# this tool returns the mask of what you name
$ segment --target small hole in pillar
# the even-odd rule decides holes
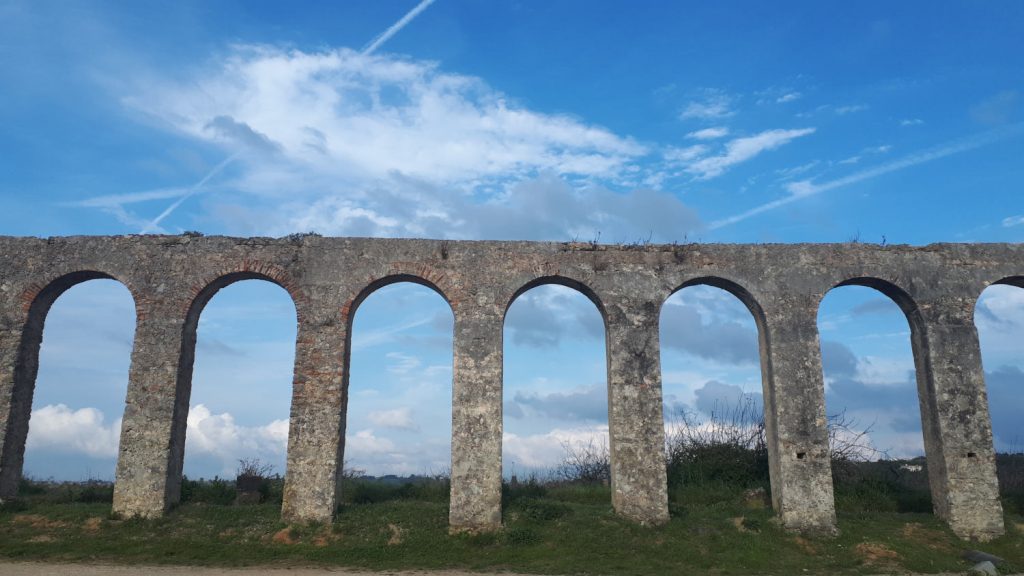
[[[976,456],[977,456],[975,452],[968,452],[966,456],[968,458],[976,458]]]
[[[797,460],[801,460],[805,459],[806,453],[804,452],[800,452],[796,453]]]

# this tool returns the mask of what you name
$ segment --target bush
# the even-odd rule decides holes
[[[745,488],[769,485],[768,458],[763,415],[751,399],[734,406],[723,405],[721,409],[716,406],[707,420],[701,420],[695,413],[685,410],[679,413],[677,419],[670,424],[666,439],[666,462],[669,486],[717,484],[731,486],[741,490]]]
[[[61,503],[112,503],[114,486],[112,482],[103,480],[93,479],[77,482],[68,481],[42,480],[25,477],[20,480],[18,494],[20,499],[30,502]]]
[[[592,484],[607,485],[610,481],[610,457],[607,443],[603,441],[596,445],[592,439],[585,444],[575,445],[569,442],[563,442],[562,445],[565,455],[562,463],[554,470],[553,477],[562,482],[574,484]]]
[[[212,479],[204,479],[192,480],[183,476],[181,487],[181,502],[202,503],[220,505],[230,505],[234,503],[237,493],[234,482],[216,477]]]
[[[414,500],[447,503],[450,497],[450,480],[445,476],[439,475],[434,477],[422,476],[413,476],[405,477],[387,476],[379,478],[364,477],[344,479],[342,483],[341,504],[369,504],[397,500]]]

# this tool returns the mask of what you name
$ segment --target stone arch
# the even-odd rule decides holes
[[[378,290],[389,285],[405,282],[421,285],[434,291],[447,303],[454,314],[455,306],[452,300],[442,287],[444,278],[435,274],[417,274],[401,272],[388,274],[373,280],[359,291],[354,297],[344,304],[341,313],[342,318],[346,326],[346,331],[350,340],[353,319],[358,308],[368,297]],[[347,351],[352,346],[346,346]]]
[[[445,276],[425,266],[412,267],[415,273],[404,271],[407,267],[399,263],[391,267],[390,272],[372,280],[359,291],[355,296],[345,303],[341,311],[341,316],[345,326],[345,341],[343,362],[344,370],[342,376],[342,426],[340,431],[342,443],[337,465],[337,473],[340,478],[345,459],[345,436],[348,423],[348,393],[350,384],[352,340],[354,321],[359,308],[365,300],[382,288],[399,283],[410,283],[425,287],[439,295],[448,306],[454,317],[455,306],[443,287]]]
[[[836,284],[824,293],[819,300],[819,309],[821,301],[827,293],[836,288],[847,286],[861,286],[871,288],[883,294],[893,301],[903,312],[910,326],[913,338],[913,333],[920,333],[923,326],[923,321],[920,310],[916,301],[907,291],[890,281],[868,276],[847,279]],[[915,343],[915,356],[917,353],[917,344]]]
[[[993,283],[994,284],[1003,284],[1010,285],[1021,288],[1024,288],[1024,275],[1016,275],[1003,278]]]
[[[775,389],[773,380],[769,334],[765,312],[757,297],[739,282],[720,276],[701,276],[685,281],[673,290],[662,302],[662,311],[670,297],[685,289],[696,286],[708,286],[722,290],[730,294],[740,301],[752,316],[757,333],[759,363],[761,372],[763,414],[766,434],[770,436],[774,434]],[[769,472],[773,505],[778,512],[780,508],[779,499],[780,490],[776,486],[779,481],[778,450],[775,443],[767,440]]]
[[[755,296],[742,285],[737,282],[718,276],[703,276],[686,281],[673,290],[669,296],[670,297],[681,290],[692,286],[705,285],[721,289],[733,295],[745,305],[752,315],[760,333],[764,333],[765,314],[761,305]]]
[[[1024,361],[1015,342],[1021,336],[1019,324],[998,315],[996,311],[984,305],[983,298],[994,295],[1019,296],[1019,289],[1024,289],[1024,275],[1000,277],[997,281],[985,281],[980,290],[975,296],[971,310],[978,336],[986,398],[988,403],[997,468],[1007,465],[1003,453],[1019,452],[1018,441],[1019,403],[1015,400],[1018,395],[1021,371],[1024,367]],[[1013,342],[1012,351],[1007,350],[1004,343]],[[1012,312],[1021,312],[1019,303]]]
[[[601,299],[593,289],[582,281],[563,275],[556,274],[537,277],[515,290],[505,303],[502,320],[504,325],[504,317],[513,303],[527,291],[542,285],[560,285],[573,289],[587,297],[597,308],[607,331],[608,322],[606,309]]]
[[[144,313],[139,306],[139,297],[129,281],[114,274],[96,269],[87,269],[65,273],[31,285],[22,292],[20,299],[24,316],[19,343],[15,359],[9,411],[0,454],[0,499],[14,496],[22,474],[24,455],[32,404],[39,365],[39,356],[46,318],[52,306],[61,295],[76,285],[92,280],[107,279],[116,281],[126,288],[131,296],[135,307],[137,320]]]
[[[511,428],[513,434],[520,432],[512,421],[506,408],[514,404],[512,393],[516,391],[516,384],[525,380],[515,378],[515,372],[525,370],[530,376],[548,378],[557,373],[556,380],[566,377],[546,362],[552,358],[528,364],[531,368],[523,369],[527,364],[515,362],[516,355],[523,351],[512,338],[506,338],[506,330],[510,330],[509,313],[522,296],[535,289],[547,286],[558,286],[571,289],[574,293],[570,296],[585,307],[587,317],[594,312],[579,300],[580,295],[592,304],[601,321],[599,344],[588,340],[584,346],[587,352],[577,354],[587,357],[588,365],[598,371],[583,377],[582,370],[575,370],[571,376],[581,388],[599,394],[604,400],[605,405],[586,417],[575,416],[579,420],[558,420],[568,426],[573,425],[588,428],[599,445],[574,445],[574,449],[578,449],[596,454],[605,449],[611,467],[618,465],[612,450],[610,387],[609,314],[604,303],[595,290],[583,281],[556,272],[535,277],[519,286],[503,301],[499,299],[498,304],[501,308],[498,344],[501,350],[500,412],[499,445],[503,473],[517,474],[522,462],[513,457],[515,449],[508,443],[505,432]],[[597,414],[603,414],[607,421],[608,433],[596,432],[605,422],[598,422]],[[563,351],[552,352],[559,363],[564,362]],[[568,418],[564,413],[556,415],[549,414],[550,419]],[[555,388],[552,393],[569,393],[566,388]],[[528,464],[524,472],[531,472]],[[573,382],[567,378],[563,382]],[[588,329],[583,332],[592,334]],[[506,470],[504,464],[510,464]]]
[[[297,323],[301,324],[305,300],[297,285],[286,271],[278,266],[247,259],[236,267],[223,270],[202,280],[193,286],[188,300],[184,318],[175,389],[175,399],[172,417],[168,479],[168,504],[179,502],[184,460],[185,436],[190,403],[198,324],[203,310],[217,292],[235,283],[246,280],[262,280],[277,285],[287,292],[295,307]]]
[[[940,516],[945,516],[941,511],[943,504],[945,470],[940,469],[944,460],[940,447],[935,387],[929,359],[930,353],[925,321],[921,308],[915,298],[906,290],[892,281],[870,276],[861,276],[844,280],[835,284],[822,294],[818,302],[818,314],[826,296],[834,289],[849,286],[859,286],[873,289],[897,305],[902,313],[910,331],[910,343],[914,366],[916,390],[925,458],[928,464],[929,487],[936,513]]]

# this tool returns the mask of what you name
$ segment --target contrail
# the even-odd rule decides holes
[[[154,231],[159,228],[159,224],[175,210],[185,201],[198,192],[203,185],[220,172],[240,155],[241,151],[236,153],[222,161],[193,186],[189,188],[187,192],[179,198],[140,231],[143,235]]]
[[[423,11],[436,1],[434,0],[423,0],[398,21],[373,40],[360,51],[364,55],[370,55],[377,49],[386,42],[407,25]]]
[[[712,230],[734,224],[754,216],[820,193],[847,186],[903,169],[985,146],[1018,134],[1024,129],[1024,122],[974,136],[957,140],[935,148],[907,156],[898,160],[820,184],[815,184],[808,179],[787,185],[788,196],[766,203],[741,213],[709,223],[708,228]]]

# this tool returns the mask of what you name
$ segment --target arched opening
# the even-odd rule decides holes
[[[927,415],[915,365],[915,348],[920,349],[921,343],[914,343],[920,332],[912,328],[920,324],[916,305],[901,289],[877,279],[863,278],[844,282],[827,293],[819,306],[818,321],[826,398],[832,471],[837,512],[933,512],[925,451],[923,422]]]
[[[369,287],[355,304],[350,329],[348,398],[346,412],[344,459],[342,463],[340,501],[344,504],[369,502],[412,495],[438,503],[448,503],[451,460],[453,335],[453,314],[450,306],[438,288],[417,278],[404,277],[390,278]]]
[[[610,479],[606,329],[599,301],[587,287],[568,278],[542,278],[524,286],[513,298],[506,311],[503,329],[503,428],[502,459],[504,479],[512,486],[512,501],[516,496],[515,487],[553,481],[552,488],[563,487],[603,500],[611,497],[607,487]]]
[[[1024,284],[1024,276],[1005,279],[986,288],[978,299],[975,309],[975,323],[977,327],[991,420],[994,448],[996,452],[996,468],[1004,507],[1008,513],[1024,514],[1024,421],[1020,417],[1024,410],[1024,355],[1019,344],[1024,335]]]
[[[179,405],[187,405],[182,462],[181,501],[227,504],[237,501],[280,503],[285,472],[297,324],[295,305],[289,293],[274,282],[262,277],[236,275],[223,278],[202,293],[190,312],[188,330],[193,330],[192,338],[186,337],[184,345],[195,355],[192,366],[183,365],[182,372],[192,378],[183,386],[179,382]]]
[[[23,472],[26,478],[60,482],[72,482],[89,486],[89,491],[69,489],[65,492],[73,496],[88,493],[90,498],[105,498],[111,494],[119,442],[121,417],[123,412],[136,319],[134,299],[126,287],[106,274],[95,272],[81,272],[59,278],[42,290],[31,305],[16,364],[12,406],[4,448],[0,496],[14,495]]]
[[[689,505],[710,504],[736,500],[738,495],[746,491],[754,505],[767,508],[770,498],[769,460],[766,440],[759,328],[760,308],[747,292],[733,283],[711,278],[688,282],[663,303],[660,318],[660,334],[666,449],[670,502]]]

